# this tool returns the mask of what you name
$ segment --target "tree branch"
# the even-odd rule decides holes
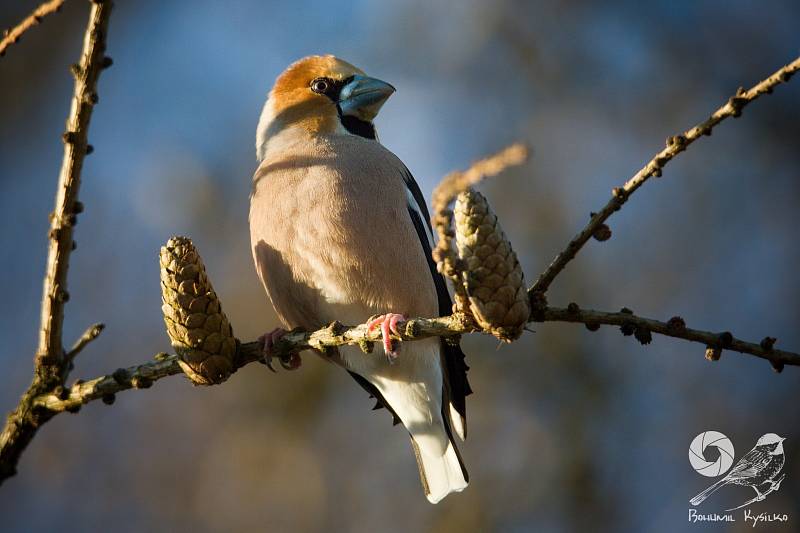
[[[47,393],[35,398],[34,403],[53,412],[76,411],[81,405],[97,399],[102,399],[107,403],[113,403],[113,397],[116,393],[135,388],[148,388],[156,381],[172,375],[184,373],[179,363],[179,355],[156,354],[155,361],[124,369],[119,369],[111,374],[84,382],[80,381],[63,394]],[[380,341],[381,335],[379,330],[368,331],[366,324],[351,327],[336,322],[313,332],[294,331],[288,333],[273,345],[272,356],[286,359],[293,354],[312,349],[322,351],[328,348],[346,345],[358,345],[368,353],[372,351],[372,343]],[[428,319],[422,318],[411,319],[401,324],[402,336],[391,336],[402,341],[412,341],[437,336],[452,336],[477,331],[462,314]],[[235,358],[235,370],[254,362],[263,362],[263,347],[260,341],[239,344]]]
[[[677,155],[703,135],[711,135],[713,128],[728,117],[739,117],[744,107],[764,94],[769,94],[778,85],[788,81],[800,68],[800,57],[794,60],[748,90],[741,88],[723,105],[711,114],[709,118],[679,135],[668,138],[664,149],[659,152],[642,168],[622,186],[614,189],[611,198],[599,212],[593,214],[589,222],[554,259],[529,290],[529,294],[537,293],[544,294],[556,277],[576,255],[592,236],[597,235],[598,240],[606,240],[610,235],[610,231],[604,223],[614,212],[619,210],[629,197],[651,177],[661,175],[663,167]]]
[[[682,319],[675,317],[666,322],[638,316],[626,309],[616,313],[581,309],[575,304],[570,304],[567,308],[547,307],[534,322],[567,322],[584,324],[593,332],[603,325],[620,326],[624,335],[634,335],[643,345],[652,342],[651,332],[675,338],[701,343],[714,350],[726,349],[756,356],[768,360],[778,372],[786,365],[800,366],[800,354],[771,348],[776,339],[768,337],[758,344],[740,340],[728,332],[716,333],[688,328]],[[84,404],[101,398],[106,403],[113,403],[115,394],[126,390],[148,388],[156,381],[183,372],[178,362],[180,356],[161,353],[151,362],[124,369],[85,382],[80,381],[61,394],[47,393],[34,398],[34,403],[55,413],[66,411],[74,412]],[[369,350],[369,344],[380,340],[380,331],[369,332],[365,324],[351,327],[335,323],[313,332],[294,331],[289,333],[276,343],[272,355],[282,359],[311,348],[322,352],[326,348],[348,345],[359,345]],[[480,331],[463,314],[437,318],[414,318],[400,324],[402,336],[392,334],[392,338],[408,342],[435,336],[453,336]],[[239,344],[235,360],[236,370],[252,362],[262,362],[262,346],[259,341]]]
[[[15,27],[5,30],[2,39],[0,39],[0,57],[4,56],[8,47],[18,42],[26,31],[39,24],[44,17],[52,13],[59,11],[65,0],[51,0],[43,3],[17,25]]]
[[[105,37],[111,6],[110,2],[92,3],[89,23],[84,38],[84,45],[80,63],[72,69],[75,77],[75,84],[71,107],[62,139],[64,143],[64,154],[58,181],[54,211],[50,216],[51,222],[47,266],[44,282],[41,316],[41,326],[37,356],[46,364],[58,364],[63,357],[63,349],[61,342],[64,303],[70,298],[67,289],[67,275],[70,254],[73,247],[73,228],[77,221],[77,215],[83,211],[83,206],[78,200],[80,176],[85,155],[93,150],[87,143],[88,128],[94,106],[98,100],[96,88],[100,71],[104,68]]]
[[[618,313],[590,310],[582,310],[574,303],[565,308],[547,307],[535,321],[546,322],[568,322],[585,324],[591,331],[597,330],[600,325],[620,326],[623,334],[627,336],[632,335],[643,344],[649,344],[652,340],[651,332],[663,335],[707,345],[706,357],[711,360],[718,360],[723,349],[751,355],[768,360],[776,371],[780,372],[785,365],[800,366],[800,354],[781,350],[773,349],[776,338],[766,337],[758,344],[741,340],[735,337],[729,332],[716,333],[688,328],[682,318],[676,316],[665,322],[634,315],[627,307]]]
[[[55,209],[50,218],[49,247],[42,302],[40,338],[34,362],[35,368],[33,380],[14,411],[10,413],[0,436],[0,482],[15,473],[19,457],[40,426],[56,413],[36,406],[34,399],[42,394],[51,393],[61,395],[68,372],[68,363],[62,344],[63,307],[69,296],[66,287],[69,255],[74,246],[72,236],[78,213],[83,209],[78,197],[83,158],[92,149],[87,143],[88,128],[93,107],[97,100],[96,88],[100,70],[111,63],[104,57],[106,33],[112,4],[108,1],[92,3],[80,62],[72,68],[75,82],[71,109],[67,119],[67,130],[63,136],[64,152],[56,193]]]
[[[71,363],[80,352],[90,343],[98,337],[105,327],[106,326],[100,322],[89,327],[81,336],[66,355],[65,359],[67,364]]]

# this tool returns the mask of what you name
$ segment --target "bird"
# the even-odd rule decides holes
[[[425,495],[432,504],[468,486],[469,476],[454,438],[466,439],[466,396],[471,393],[464,354],[457,341],[435,337],[394,345],[391,337],[409,316],[449,316],[453,305],[446,285],[431,256],[433,237],[429,213],[419,186],[403,162],[380,143],[373,120],[395,88],[334,55],[315,55],[297,60],[278,76],[265,103],[257,126],[256,147],[258,166],[253,177],[249,218],[252,253],[257,272],[282,326],[262,335],[265,360],[269,361],[272,347],[289,329],[300,328],[310,331],[336,321],[347,324],[368,323],[369,330],[381,329],[382,340],[369,355],[353,345],[325,351],[319,356],[341,367],[383,407],[408,431]],[[299,356],[281,363],[292,370],[301,364]]]
[[[755,499],[760,501],[765,495],[759,488],[770,482],[769,491],[774,490],[776,477],[784,466],[785,460],[783,445],[784,438],[774,433],[768,433],[761,436],[754,447],[741,458],[725,476],[697,495],[690,500],[691,505],[696,506],[700,504],[712,494],[725,485],[732,484],[752,487],[757,495]]]

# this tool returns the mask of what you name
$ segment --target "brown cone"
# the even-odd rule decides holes
[[[179,356],[181,367],[193,383],[201,385],[220,384],[233,372],[237,341],[233,335],[232,328],[208,279],[201,259],[190,239],[183,237],[172,237],[160,251],[161,282],[162,292],[162,310],[167,331],[173,347]]]
[[[470,309],[476,321],[483,329],[508,343],[519,337],[530,317],[530,307],[522,271],[516,255],[483,195],[471,188],[457,196],[455,208],[456,242],[459,255],[464,267],[464,282],[469,297]]]

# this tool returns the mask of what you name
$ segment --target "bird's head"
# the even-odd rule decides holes
[[[258,127],[256,145],[259,159],[263,158],[266,142],[288,128],[299,129],[312,135],[321,135],[339,133],[357,135],[372,139],[376,137],[373,120],[384,103],[395,90],[390,84],[368,76],[355,66],[331,55],[306,57],[293,63],[277,78],[262,112]]]
[[[756,445],[758,447],[764,447],[769,450],[771,455],[779,455],[784,453],[782,442],[786,439],[773,433],[767,433],[760,437]]]

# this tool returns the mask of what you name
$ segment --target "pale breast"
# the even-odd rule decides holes
[[[276,154],[268,153],[256,173],[250,216],[252,248],[259,274],[277,311],[287,326],[318,327],[335,319],[351,323],[362,322],[371,315],[390,311],[413,316],[434,316],[437,310],[436,292],[422,247],[408,212],[406,189],[402,177],[403,165],[396,157],[377,142],[349,135],[336,135],[287,145]]]

